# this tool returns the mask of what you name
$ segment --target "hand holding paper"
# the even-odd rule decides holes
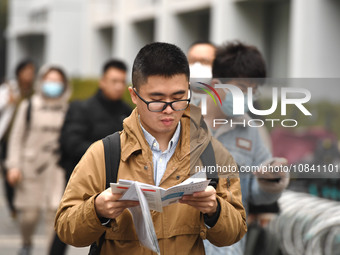
[[[263,190],[270,193],[279,193],[281,192],[288,186],[289,182],[289,173],[282,170],[284,169],[281,167],[287,164],[287,159],[283,158],[273,158],[269,160],[268,160],[261,164],[261,167],[258,172],[253,173],[257,178],[257,180],[262,190]]]
[[[207,186],[205,190],[200,192],[196,192],[191,195],[186,195],[178,202],[182,203],[187,204],[194,207],[203,213],[208,215],[209,216],[213,215],[216,211],[217,210],[216,191],[213,186]]]
[[[97,215],[100,217],[104,217],[109,219],[113,219],[117,217],[127,208],[139,205],[139,201],[129,201],[119,200],[122,196],[122,194],[114,194],[111,192],[111,188],[108,188],[96,197],[95,202],[94,202]]]
[[[217,207],[216,192],[213,187],[207,187],[210,181],[206,179],[205,173],[197,173],[183,182],[167,189],[156,186],[129,180],[122,180],[120,179],[118,183],[111,183],[111,191],[114,196],[108,196],[107,200],[113,199],[112,203],[125,202],[120,206],[134,205],[126,203],[129,201],[132,203],[137,203],[134,201],[139,201],[139,206],[129,208],[134,222],[135,229],[141,244],[159,254],[159,249],[158,242],[150,212],[151,209],[162,213],[162,208],[171,204],[179,202],[182,197],[186,198],[186,203],[195,207],[205,213],[214,213]],[[123,209],[120,211],[120,207],[115,207],[115,213],[121,213]]]

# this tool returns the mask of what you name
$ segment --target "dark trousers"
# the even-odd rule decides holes
[[[49,255],[62,255],[66,253],[67,245],[68,244],[63,243],[59,238],[57,234],[56,233],[51,247],[49,253]]]
[[[52,244],[50,248],[49,255],[64,255],[66,253],[67,245],[68,244],[66,244],[60,240],[57,234],[56,233]],[[65,175],[65,184],[67,185],[69,178],[69,177],[66,173]]]

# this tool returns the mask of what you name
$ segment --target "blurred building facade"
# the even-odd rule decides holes
[[[192,42],[199,40],[209,40],[217,44],[236,39],[255,45],[264,53],[269,68],[269,75],[273,77],[339,77],[340,55],[339,47],[340,43],[339,25],[340,21],[340,1],[336,0],[9,0],[8,26],[6,34],[7,38],[7,76],[12,78],[15,64],[25,57],[30,57],[40,65],[47,62],[62,64],[72,76],[83,77],[98,76],[103,62],[112,56],[126,60],[130,67],[137,52],[144,44],[156,41],[163,41],[178,44],[185,52]]]

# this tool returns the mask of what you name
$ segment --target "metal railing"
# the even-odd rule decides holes
[[[273,220],[268,226],[269,230],[277,234],[284,254],[291,255],[303,255],[307,254],[312,255],[331,255],[340,254],[340,202],[329,200],[317,197],[304,193],[289,191],[285,191],[279,201],[281,211],[280,215]]]

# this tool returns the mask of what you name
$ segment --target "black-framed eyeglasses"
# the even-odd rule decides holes
[[[147,101],[140,96],[135,89],[134,87],[133,89],[134,91],[139,98],[146,104],[149,111],[154,112],[160,112],[164,111],[167,107],[168,105],[175,111],[181,111],[187,109],[191,99],[190,96],[188,99],[178,100],[170,102],[160,101]]]

